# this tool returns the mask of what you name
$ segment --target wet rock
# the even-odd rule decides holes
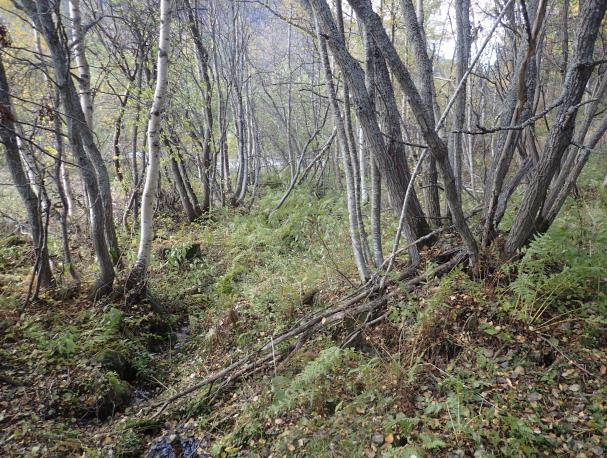
[[[162,437],[154,442],[145,455],[146,458],[210,458],[212,455],[205,450],[209,445],[209,441],[204,438],[198,438],[190,435],[186,432],[172,432]]]

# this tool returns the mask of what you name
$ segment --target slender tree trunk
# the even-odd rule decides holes
[[[365,204],[369,201],[368,184],[367,182],[368,178],[369,158],[367,148],[365,144],[364,138],[364,134],[362,129],[359,125],[358,130],[358,158],[359,168],[360,186],[361,204]]]
[[[505,253],[512,254],[528,242],[533,235],[542,224],[541,215],[538,219],[538,213],[544,204],[550,183],[559,167],[561,159],[570,144],[574,131],[578,109],[576,105],[580,102],[593,68],[592,61],[594,48],[600,26],[607,7],[607,3],[600,1],[587,1],[582,3],[580,10],[574,50],[574,58],[568,67],[567,74],[561,97],[563,101],[557,114],[540,160],[535,168],[505,245]]]
[[[292,181],[296,180],[295,172],[296,168],[294,153],[294,148],[292,134],[292,65],[291,61],[292,39],[292,28],[290,20],[288,24],[287,41],[287,70],[288,74],[287,91],[287,108],[286,125],[288,149],[287,147],[288,155],[289,167]],[[290,12],[290,17],[292,17],[292,6]]]
[[[61,118],[59,114],[60,100],[60,91],[56,88],[55,92],[54,103],[55,110],[54,119],[54,132],[57,151],[55,166],[55,179],[58,193],[62,206],[60,221],[62,240],[62,245],[64,256],[64,266],[68,271],[73,279],[79,283],[79,278],[72,260],[69,241],[68,225],[69,223],[69,203],[62,178],[61,174],[63,165],[64,151],[63,132]]]
[[[61,187],[63,191],[62,203],[66,205],[68,220],[73,216],[73,203],[74,202],[72,186],[68,171],[63,161],[59,161],[60,172],[59,175],[62,183],[57,183],[58,188]],[[33,24],[35,47],[42,65],[45,69],[47,68],[46,59],[43,58],[44,54],[42,49],[40,33],[36,30],[34,22]],[[53,97],[53,107],[55,119],[59,117],[61,100],[60,97]],[[45,71],[43,77],[46,84],[51,88],[52,84]],[[59,120],[59,128],[61,127],[61,123]],[[57,148],[59,151],[59,145],[57,142]],[[63,201],[65,197],[65,203]]]
[[[537,224],[537,231],[542,232],[547,230],[554,220],[578,178],[590,155],[591,150],[597,145],[607,130],[607,117],[605,115],[588,139],[588,132],[601,102],[607,94],[607,75],[603,75],[602,80],[592,98],[596,100],[590,104],[583,123],[579,126],[574,139],[575,145],[582,145],[582,147],[572,146],[562,166],[559,174],[551,187]]]
[[[97,170],[93,166],[91,157],[96,155],[99,159],[101,156],[96,146],[91,132],[87,125],[76,88],[71,77],[67,56],[68,47],[63,37],[58,31],[58,25],[54,22],[54,18],[58,17],[58,11],[53,9],[47,0],[38,0],[35,5],[31,0],[24,0],[22,4],[27,13],[44,36],[51,53],[55,75],[55,81],[60,91],[65,111],[68,130],[68,136],[79,166],[90,206],[90,218],[91,234],[100,272],[94,291],[95,296],[104,295],[111,291],[115,275],[106,240],[106,214],[103,202],[103,193],[98,182]]]
[[[476,263],[478,252],[478,247],[465,219],[459,194],[456,187],[452,169],[449,163],[448,148],[435,130],[429,109],[423,102],[415,86],[407,69],[400,58],[384,29],[380,18],[372,9],[370,3],[366,0],[349,0],[350,4],[363,22],[380,50],[407,98],[410,106],[420,128],[425,141],[437,161],[443,175],[446,199],[457,231],[463,240],[472,264]],[[336,44],[334,54],[342,61],[344,66],[352,68],[354,72],[362,71],[353,63],[346,62],[352,58],[335,39],[329,42]],[[325,7],[328,14],[329,12],[324,0],[310,0],[319,8]],[[388,178],[385,171],[381,170],[382,174]],[[331,22],[327,21],[327,31]],[[404,198],[399,200],[402,205]],[[326,20],[330,17],[325,15]]]
[[[178,194],[187,218],[189,222],[193,222],[197,217],[193,204],[188,194],[175,152],[172,147],[169,139],[165,137],[165,145],[169,151],[169,161],[171,170],[176,188],[177,188]]]
[[[395,213],[399,215],[408,184],[409,174],[405,157],[401,155],[394,155],[386,148],[379,127],[376,115],[365,84],[364,74],[359,64],[348,52],[335,24],[328,6],[324,0],[312,0],[309,4],[306,0],[302,0],[302,4],[306,9],[311,4],[316,14],[323,34],[327,36],[327,42],[349,85],[353,95],[359,121],[364,130],[365,140],[369,145],[375,159],[386,182],[386,186]],[[419,236],[425,235],[429,230],[426,222],[423,218],[421,221],[411,222],[412,227],[416,226],[424,229]]]
[[[421,96],[429,119],[435,122],[437,107],[433,77],[433,64],[428,54],[424,26],[423,0],[417,0],[415,11],[411,0],[401,0],[404,20],[406,26],[405,30],[409,42],[413,48]],[[432,226],[440,225],[440,205],[438,181],[438,173],[434,156],[430,155],[422,166],[423,173],[422,178],[423,193],[426,212]]]
[[[535,55],[538,36],[545,12],[546,1],[540,0],[540,6],[536,1],[530,2],[530,11],[529,20],[533,22],[533,28],[529,33],[527,43],[516,66],[516,72],[507,97],[506,108],[502,115],[500,125],[506,128],[513,126],[528,119],[532,115],[533,107],[533,95],[535,91],[536,80]],[[494,238],[499,221],[496,217],[498,200],[520,136],[520,130],[505,130],[500,135],[490,169],[485,192],[484,213],[484,224],[482,240],[484,246],[488,246]]]
[[[209,212],[211,204],[211,144],[213,132],[212,89],[212,82],[209,73],[209,54],[203,42],[197,20],[191,7],[188,0],[185,0],[187,8],[188,17],[190,24],[190,31],[194,41],[199,72],[202,78],[203,83],[201,86],[202,96],[204,103],[204,119],[202,157],[202,172],[201,176],[203,189],[201,212],[206,215]]]
[[[180,150],[180,145],[177,141],[177,145],[175,150],[177,163],[184,186],[188,196],[193,208],[196,218],[200,217],[202,213],[199,202],[197,196],[192,187],[187,165],[185,160]]]
[[[562,57],[561,72],[562,82],[565,83],[566,75],[568,66],[569,56],[569,12],[570,0],[563,0],[561,11],[561,47]]]
[[[0,53],[0,139],[4,145],[6,163],[14,183],[26,209],[31,230],[34,249],[36,256],[37,272],[33,272],[37,277],[39,287],[47,288],[55,284],[50,265],[42,214],[39,198],[28,181],[22,162],[15,132],[15,117],[10,98],[10,90],[2,59],[2,53]]]
[[[122,183],[124,178],[120,160],[121,153],[120,148],[120,138],[123,124],[123,120],[130,95],[132,80],[129,84],[123,97],[119,97],[120,101],[120,109],[117,117],[114,123],[113,148],[114,153],[113,160],[117,179]]]
[[[406,150],[403,142],[398,109],[388,69],[384,60],[373,40],[369,39],[367,43],[371,50],[374,70],[373,74],[378,95],[377,102],[381,123],[384,128],[386,139],[386,146],[390,155],[396,157],[406,157]],[[426,225],[423,212],[415,191],[412,187],[406,210],[406,217],[403,223],[403,227],[406,239],[411,242],[420,237],[416,234],[426,234],[430,228]],[[412,262],[417,263],[420,259],[419,251],[417,246],[413,245],[408,250]],[[408,182],[410,179],[410,173],[407,165],[405,164]],[[431,240],[424,243],[431,243]]]
[[[137,258],[127,280],[127,291],[137,297],[141,295],[145,290],[147,272],[150,261],[153,236],[153,217],[154,203],[159,186],[160,146],[160,130],[161,116],[164,110],[168,83],[168,61],[170,26],[173,4],[172,0],[160,0],[160,24],[157,63],[157,78],[153,102],[151,107],[147,133],[148,141],[149,164],[147,168],[145,184],[142,199],[140,230],[140,238]]]
[[[456,131],[454,141],[455,145],[454,154],[454,171],[457,189],[461,197],[463,188],[462,181],[462,167],[464,152],[464,134],[460,132],[464,129],[465,123],[466,108],[467,86],[467,81],[464,77],[469,65],[470,55],[470,23],[469,19],[470,11],[470,0],[462,0],[455,2],[457,32],[456,49],[457,58],[456,62],[456,73],[457,83],[462,84],[462,88],[455,100],[454,113],[454,126]]]
[[[355,181],[349,154],[347,149],[348,139],[343,119],[338,103],[328,56],[327,45],[318,23],[316,21],[316,29],[319,42],[319,49],[325,76],[325,81],[334,118],[337,131],[338,143],[341,150],[342,161],[346,180],[347,202],[349,218],[349,227],[355,261],[361,281],[365,282],[369,276],[369,272],[366,264],[359,231],[359,225],[357,219],[355,188]]]
[[[70,12],[72,42],[74,43],[73,48],[77,68],[80,91],[80,99],[83,112],[85,116],[86,122],[90,129],[93,129],[93,106],[92,93],[90,83],[90,68],[86,57],[85,46],[85,39],[82,26],[82,20],[80,8],[80,0],[69,0],[69,14]]]
[[[104,210],[104,223],[107,242],[113,262],[117,264],[120,258],[120,252],[114,223],[111,185],[107,169],[100,152],[95,143],[93,135],[94,128],[93,117],[93,106],[92,93],[90,85],[90,70],[85,51],[85,44],[80,7],[80,0],[70,0],[70,12],[72,40],[78,72],[78,79],[80,90],[79,98],[88,129],[84,125],[80,127],[83,145],[87,154],[94,166],[98,181]]]
[[[374,159],[370,159],[370,166],[371,196],[370,200],[371,206],[371,212],[370,216],[371,224],[371,241],[373,262],[377,269],[382,265],[384,260],[381,236],[381,175]],[[376,91],[376,55],[377,51],[374,42],[368,33],[361,27],[364,35],[365,47],[366,71],[366,84],[370,99],[375,104],[377,96]],[[363,151],[362,145],[365,144],[362,127],[360,131],[362,139],[360,151]]]

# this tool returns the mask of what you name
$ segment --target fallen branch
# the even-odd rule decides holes
[[[212,374],[188,388],[155,405],[158,409],[151,417],[157,417],[172,403],[211,384],[208,395],[209,402],[216,398],[219,393],[242,377],[249,376],[284,360],[306,340],[311,336],[330,326],[366,313],[366,318],[360,327],[346,339],[346,343],[350,342],[365,328],[378,321],[376,317],[376,312],[386,305],[388,300],[404,290],[410,292],[415,290],[419,285],[432,279],[446,274],[466,259],[467,255],[461,251],[457,251],[445,262],[432,271],[420,274],[408,280],[405,285],[386,294],[379,290],[377,285],[372,285],[370,289],[365,290],[346,300],[340,305],[318,312],[310,318],[301,320],[286,332],[271,337],[268,342],[223,369]],[[298,341],[279,351],[275,350],[282,343],[294,337],[299,337]],[[221,380],[221,382],[211,396],[212,385]],[[399,277],[411,276],[412,271],[409,270]]]

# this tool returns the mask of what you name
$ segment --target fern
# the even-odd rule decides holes
[[[530,323],[535,322],[549,310],[560,312],[568,310],[589,300],[605,301],[607,291],[605,281],[607,274],[607,228],[601,226],[595,231],[574,232],[563,228],[558,228],[551,232],[535,239],[526,250],[523,258],[518,267],[518,277],[510,286],[516,297],[518,305],[515,309],[518,317]]]
[[[307,402],[312,404],[322,391],[328,376],[338,367],[344,356],[344,350],[337,347],[330,347],[323,350],[315,360],[309,362],[302,371],[290,382],[284,377],[275,377],[273,381],[274,401],[271,409],[276,415],[292,409]]]

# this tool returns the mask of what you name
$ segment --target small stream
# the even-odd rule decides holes
[[[210,438],[206,437],[201,437],[185,425],[178,425],[172,430],[155,439],[145,454],[145,458],[207,458],[212,456],[208,451],[210,448]],[[187,344],[190,334],[188,325],[186,325],[181,327],[178,331],[174,332],[174,339],[169,351],[180,350]],[[141,389],[136,389],[134,395],[133,404],[149,402],[152,395],[151,392]]]

